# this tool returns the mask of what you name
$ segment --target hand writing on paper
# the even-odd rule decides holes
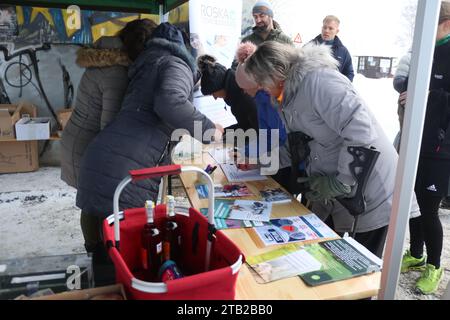
[[[256,164],[252,164],[247,163],[243,164],[237,164],[237,168],[240,170],[245,171],[253,170],[258,168],[258,165]]]
[[[245,171],[257,169],[259,167],[258,164],[252,164],[249,159],[241,154],[236,148],[235,150],[230,152],[230,156],[233,158],[237,168],[240,170]]]
[[[236,166],[239,170],[245,170],[243,171],[250,170],[250,169],[246,168],[248,167],[248,159],[239,152],[237,148],[235,148],[229,153],[231,160],[232,158]]]

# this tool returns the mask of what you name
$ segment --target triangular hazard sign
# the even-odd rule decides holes
[[[294,43],[302,43],[302,39],[300,33],[298,33],[294,39]]]

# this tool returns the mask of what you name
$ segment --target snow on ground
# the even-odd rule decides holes
[[[395,137],[399,130],[399,125],[397,113],[397,105],[398,93],[393,88],[393,80],[389,78],[375,79],[370,79],[365,77],[360,74],[356,74],[353,83],[357,91],[363,98],[366,103],[381,125],[390,141],[393,142]]]
[[[83,240],[79,224],[80,210],[75,207],[76,190],[60,180],[60,167],[45,167],[36,172],[16,174],[6,174],[0,175],[0,213],[2,221],[0,225],[0,260],[26,257],[80,253],[84,252]],[[354,83],[356,88],[363,97],[383,127],[389,139],[393,141],[398,129],[398,122],[396,112],[396,105],[397,95],[392,88],[392,79],[369,79],[357,74]],[[450,277],[450,210],[441,210],[441,218],[444,228],[444,250],[442,256],[442,264],[445,268],[445,275],[438,292],[434,295],[425,296],[416,294],[413,290],[414,283],[420,274],[415,272],[401,275],[397,293],[397,299],[408,299],[413,300],[422,299],[429,300],[438,299],[443,293]],[[407,238],[405,246],[409,243]]]
[[[60,178],[60,167],[55,167],[40,168],[38,172],[0,175],[0,211],[2,223],[0,223],[0,260],[36,256],[58,255],[84,252],[83,239],[79,224],[79,214],[80,210],[75,207],[75,199],[76,193],[75,189],[66,185]]]

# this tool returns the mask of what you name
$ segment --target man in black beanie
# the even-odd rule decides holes
[[[237,129],[239,128],[244,130],[253,129],[258,130],[258,123],[256,106],[254,100],[243,91],[237,84],[235,78],[235,71],[227,68],[217,62],[215,58],[209,55],[204,55],[199,57],[197,61],[199,69],[202,75],[201,80],[201,91],[204,96],[211,95],[216,99],[220,98],[224,99],[225,103],[231,107],[231,111],[238,123],[232,126],[225,129]]]

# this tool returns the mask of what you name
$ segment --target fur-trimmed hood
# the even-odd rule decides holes
[[[128,57],[125,52],[120,49],[92,48],[82,48],[77,51],[77,55],[76,64],[83,68],[96,67],[126,66],[125,67],[129,66],[130,62]]]
[[[308,73],[317,69],[328,68],[338,70],[339,63],[333,56],[330,47],[326,45],[318,45],[313,43],[309,43],[298,50],[298,57],[292,66],[287,78],[285,81],[284,98],[284,102],[289,102],[296,94],[296,90]]]

